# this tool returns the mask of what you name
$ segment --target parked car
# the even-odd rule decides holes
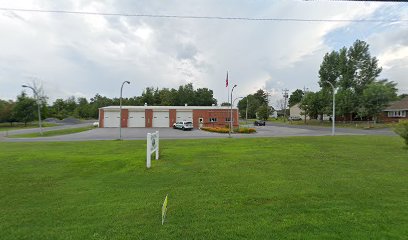
[[[190,121],[180,121],[182,122],[177,122],[173,124],[173,128],[176,129],[180,129],[184,131],[187,130],[192,130],[193,128],[193,123]]]
[[[302,120],[302,118],[298,116],[291,116],[287,119],[290,121],[298,121]]]
[[[254,124],[256,126],[265,126],[265,121],[255,121]]]

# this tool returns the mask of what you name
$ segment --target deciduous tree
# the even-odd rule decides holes
[[[291,107],[298,103],[300,103],[304,95],[304,92],[302,90],[298,89],[296,89],[290,96],[288,101],[289,105],[289,107]]]
[[[37,101],[32,98],[27,97],[27,94],[23,91],[18,97],[17,95],[17,100],[15,106],[13,110],[13,115],[16,120],[20,122],[23,122],[26,126],[28,122],[30,122],[34,120],[36,116],[36,112],[37,108],[36,102]]]

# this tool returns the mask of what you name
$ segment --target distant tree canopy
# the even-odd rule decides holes
[[[291,107],[298,103],[300,103],[304,95],[304,92],[302,90],[298,89],[296,90],[290,95],[288,103],[289,103],[289,107]]]
[[[141,106],[145,104],[151,105],[174,106],[183,106],[187,104],[191,106],[207,106],[216,105],[217,101],[213,95],[213,91],[207,88],[202,88],[194,89],[192,84],[191,83],[181,86],[177,89],[170,89],[166,88],[160,89],[151,87],[147,87],[140,96],[136,96],[122,99],[122,105],[137,106]],[[63,119],[71,116],[85,119],[98,118],[98,109],[107,106],[120,104],[120,98],[110,98],[97,94],[89,100],[82,97],[78,98],[72,97],[65,99],[60,98],[55,100],[50,106],[46,106],[46,97],[42,94],[40,95],[41,113],[41,118],[53,117],[54,118]],[[0,100],[0,122],[8,122],[12,123],[17,121],[26,123],[35,120],[37,116],[37,104],[35,99],[28,97],[24,91],[17,98],[17,102]]]
[[[394,82],[378,78],[382,70],[378,65],[378,58],[370,56],[369,45],[365,42],[357,39],[350,48],[343,47],[338,51],[326,53],[320,66],[319,75],[319,84],[321,88],[319,92],[311,94],[306,94],[301,103],[301,109],[311,114],[310,116],[315,117],[324,113],[328,114],[332,111],[331,103],[332,89],[328,81],[337,88],[336,99],[336,114],[348,119],[352,120],[356,117],[365,118],[369,118],[376,121],[378,116],[390,101],[397,99],[397,88]]]
[[[15,106],[16,103],[12,101],[8,101],[0,100],[0,122],[8,122],[12,125],[13,122],[16,122],[16,119],[15,119],[13,110]]]
[[[273,110],[273,109],[270,105],[269,107],[268,98],[268,94],[265,90],[259,89],[258,91],[253,94],[250,94],[240,100],[237,105],[239,112],[241,118],[245,118],[247,114],[249,119],[259,118],[262,119],[267,119]]]
[[[36,116],[36,112],[35,110],[37,109],[36,102],[34,99],[28,97],[26,93],[22,92],[18,97],[17,95],[17,100],[13,109],[12,114],[14,119],[25,124],[34,120]]]

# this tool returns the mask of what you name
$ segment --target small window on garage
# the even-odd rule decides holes
[[[230,122],[230,118],[226,118],[225,121],[226,122]],[[234,122],[234,117],[233,120]]]
[[[209,122],[217,122],[217,118],[211,118],[210,117]]]

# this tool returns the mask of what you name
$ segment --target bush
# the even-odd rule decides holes
[[[227,133],[229,132],[229,128],[215,127],[202,127],[201,130],[212,132],[223,133]],[[234,132],[239,133],[253,133],[257,131],[253,128],[236,128],[235,127]]]
[[[407,146],[408,146],[408,121],[400,121],[396,126],[394,129],[395,134],[396,133],[404,139]]]
[[[229,131],[229,129],[228,128],[214,127],[202,127],[201,130],[212,132],[223,133],[228,133]]]
[[[249,133],[254,133],[257,131],[253,128],[241,128],[234,130],[239,133],[244,133],[251,134]]]

